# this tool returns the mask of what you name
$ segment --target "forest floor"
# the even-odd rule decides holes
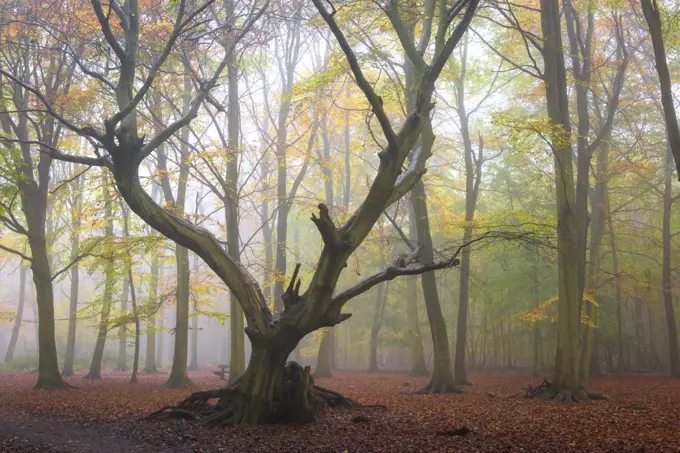
[[[497,371],[469,376],[473,384],[465,388],[467,394],[432,396],[416,395],[409,393],[426,383],[427,378],[411,378],[402,374],[338,371],[333,378],[317,380],[321,385],[338,391],[365,404],[385,404],[388,410],[367,409],[360,412],[370,419],[359,424],[351,421],[358,411],[330,409],[314,424],[250,427],[246,426],[229,429],[202,428],[190,423],[186,431],[181,430],[178,422],[142,421],[142,417],[166,405],[176,403],[190,393],[189,389],[170,390],[160,387],[167,375],[141,375],[139,384],[129,384],[127,373],[106,373],[103,381],[89,382],[77,376],[67,380],[79,390],[38,391],[31,389],[38,375],[26,373],[0,373],[0,452],[237,452],[510,452],[680,452],[680,381],[657,375],[630,375],[622,378],[606,377],[589,383],[589,388],[612,395],[613,400],[571,404],[526,399],[522,397],[528,384],[537,385],[542,381],[518,371]],[[190,374],[198,389],[217,388],[224,382],[206,370]],[[447,436],[438,433],[463,426],[471,430],[465,436]]]

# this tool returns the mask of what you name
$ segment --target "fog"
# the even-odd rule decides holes
[[[29,379],[36,388],[70,389],[80,377],[97,382],[110,380],[198,391],[177,406],[167,406],[153,417],[184,416],[218,426],[316,421],[325,407],[361,408],[361,404],[313,381],[376,383],[381,375],[424,379],[404,384],[426,394],[462,393],[469,384],[501,376],[546,381],[537,388],[546,399],[567,403],[610,398],[588,384],[611,378],[680,376],[677,322],[680,131],[678,124],[678,4],[669,1],[603,2],[542,0],[537,2],[272,1],[85,1],[0,2],[0,355],[6,379]],[[207,378],[218,388],[205,394]]]

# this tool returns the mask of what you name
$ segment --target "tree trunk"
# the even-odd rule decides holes
[[[227,202],[225,203],[227,235],[227,251],[232,258],[239,262],[240,258],[238,195],[238,161],[240,142],[239,134],[240,130],[240,115],[238,73],[238,63],[235,52],[230,55],[227,68],[228,90],[228,144],[232,157],[227,164],[227,185],[225,192]],[[230,301],[231,348],[229,382],[233,383],[242,376],[245,371],[245,358],[244,313],[237,299],[232,292]],[[234,19],[234,4],[233,0],[229,0],[225,3],[227,7],[227,17]]]
[[[551,390],[557,400],[569,401],[582,399],[586,396],[581,387],[579,372],[579,312],[580,308],[579,273],[580,267],[579,240],[575,215],[575,195],[573,157],[570,142],[570,127],[568,109],[567,87],[560,21],[560,8],[558,0],[541,0],[541,17],[544,45],[543,49],[545,90],[548,115],[553,126],[551,141],[554,160],[557,218],[558,254],[558,331],[554,375]]]
[[[676,115],[672,85],[669,72],[664,43],[664,32],[660,17],[659,9],[657,4],[657,0],[641,0],[641,5],[649,30],[649,34],[652,41],[655,59],[655,65],[659,79],[664,118],[666,127],[669,151],[675,162],[675,167],[680,178],[680,126]],[[676,357],[671,362],[675,362],[676,377],[680,377],[680,365],[677,358],[677,346],[676,349]],[[672,342],[677,344],[677,338]]]
[[[116,371],[128,371],[129,369],[127,365],[127,323],[122,323],[120,329],[120,334],[118,349],[118,355],[116,367]],[[129,280],[125,277],[123,283],[123,289],[121,307],[122,315],[125,316],[128,310],[128,302]]]
[[[26,288],[27,268],[21,263],[20,270],[20,281],[19,294],[18,307],[10,339],[3,363],[9,363],[13,361],[16,346],[22,321],[25,302],[25,292]]]
[[[426,376],[429,374],[425,362],[418,312],[418,288],[417,290],[418,279],[417,275],[412,277],[407,277],[407,312],[408,332],[410,356],[410,367],[409,376]]]
[[[198,299],[194,297],[193,312],[191,320],[191,359],[189,367],[190,372],[198,370],[198,333],[199,329],[198,325],[199,313]],[[198,255],[194,254],[193,257],[193,268],[194,276],[197,276],[200,264]],[[196,209],[196,215],[202,214],[200,205],[200,201]]]
[[[377,288],[370,338],[370,345],[369,366],[368,371],[371,372],[379,371],[378,360],[378,342],[380,329],[382,325],[382,321],[386,304],[388,297],[388,283],[383,283],[378,285],[378,290]]]
[[[191,349],[189,371],[194,371],[198,370],[198,318],[199,314],[198,311],[198,307],[194,305],[193,315],[191,317],[191,340],[190,345]]]
[[[588,291],[592,297],[596,296],[599,281],[602,241],[606,221],[611,231],[612,225],[610,214],[608,188],[609,168],[608,164],[611,133],[606,133],[599,150],[596,171],[596,184],[591,199],[592,218],[591,223],[590,259],[588,270]],[[584,381],[591,377],[600,375],[598,352],[596,336],[598,332],[597,325],[598,307],[591,303],[587,303],[585,312],[592,326],[586,326],[581,363],[581,377]],[[613,234],[610,230],[610,244],[613,251],[615,246]]]
[[[190,282],[190,273],[188,253],[188,249],[177,245],[175,254],[176,258],[177,279],[176,300],[176,320],[174,334],[175,340],[172,366],[170,375],[164,386],[171,388],[176,388],[189,386],[193,385],[187,373],[187,367],[189,335],[189,304]]]
[[[55,339],[53,292],[51,277],[47,258],[46,243],[43,236],[42,240],[30,239],[31,243],[32,257],[31,268],[36,291],[36,298],[38,302],[38,313],[39,317],[38,330],[39,358],[39,377],[35,388],[60,388],[69,386],[63,380],[59,371]]]
[[[425,363],[420,326],[418,310],[418,291],[417,287],[418,281],[418,276],[406,277],[407,291],[406,299],[407,305],[407,316],[409,345],[411,356],[410,370],[409,375],[414,376],[425,376],[429,374]],[[409,238],[413,243],[417,243],[416,221],[412,205],[408,207],[409,215]]]
[[[109,251],[106,258],[105,269],[105,285],[100,316],[99,328],[92,360],[89,371],[84,379],[100,380],[103,357],[108,329],[108,323],[112,300],[113,290],[115,282],[115,264],[112,251]],[[102,183],[103,189],[105,228],[105,236],[110,241],[108,246],[113,248],[113,211],[109,183],[108,172],[104,169]]]
[[[316,368],[313,375],[318,378],[328,378],[332,377],[332,361],[331,356],[333,349],[334,336],[332,328],[327,328],[323,330],[322,337],[318,351]]]
[[[671,256],[672,252],[671,245],[671,218],[672,206],[677,197],[672,197],[672,157],[669,146],[666,156],[666,165],[664,181],[663,214],[662,234],[663,250],[662,283],[669,347],[669,353],[670,373],[671,377],[680,378],[680,355],[678,347],[677,328],[675,316],[672,290],[671,261]]]
[[[147,322],[146,348],[144,372],[148,374],[157,373],[156,354],[156,317],[152,315]],[[154,254],[150,267],[149,299],[148,303],[150,307],[154,307],[159,303],[158,298],[159,268],[159,259],[158,254]],[[162,313],[160,306],[157,311]]]
[[[131,299],[135,323],[135,340],[133,364],[132,373],[130,383],[137,383],[137,378],[139,366],[140,350],[140,326],[139,313],[137,309],[137,303],[134,282],[131,265],[128,268],[128,280],[130,284]]]
[[[468,243],[472,237],[473,227],[472,223],[474,219],[482,173],[483,157],[483,142],[480,134],[479,147],[479,156],[475,158],[470,136],[469,117],[465,105],[465,85],[468,41],[468,37],[466,33],[464,40],[460,74],[456,82],[457,113],[459,118],[460,130],[463,139],[466,175],[465,210],[465,221],[463,243]],[[454,372],[454,382],[459,385],[469,385],[470,383],[467,378],[466,365],[467,328],[469,304],[469,290],[471,259],[471,250],[467,247],[462,250],[460,269],[459,306],[457,321]]]
[[[189,310],[190,282],[191,274],[187,248],[176,245],[175,253],[177,278],[176,295],[176,312],[174,334],[174,346],[172,368],[165,386],[171,388],[185,387],[192,385],[187,373],[189,331]],[[184,217],[186,196],[189,176],[189,128],[185,127],[181,129],[181,140],[179,152],[179,170],[176,196],[173,196],[167,172],[161,178],[161,183],[165,196],[166,202],[172,205],[179,216]],[[182,111],[185,115],[191,107],[193,86],[188,65],[185,61],[185,70],[182,99]],[[159,153],[159,164],[160,169],[166,169],[165,154]]]
[[[538,376],[541,365],[540,343],[541,339],[540,325],[539,321],[535,321],[532,326],[532,376]],[[533,304],[536,309],[540,304],[540,295],[539,264],[540,255],[539,254],[539,245],[536,243],[534,250],[534,264],[532,270],[532,274]]]
[[[451,366],[449,347],[446,325],[440,305],[436,283],[436,277],[434,272],[428,272],[421,275],[421,281],[432,338],[434,359],[432,376],[430,382],[421,392],[428,393],[437,393],[460,392],[455,386]],[[433,247],[430,229],[424,183],[420,180],[411,191],[411,200],[416,220],[416,230],[419,244],[422,248],[420,258],[422,263],[430,263],[434,261]]]
[[[62,375],[65,376],[73,376],[73,364],[75,356],[77,318],[79,283],[79,269],[78,262],[71,267],[70,272],[71,281],[70,290],[68,334],[66,350]],[[81,189],[80,178],[78,177],[72,182],[71,201],[71,262],[75,261],[80,253],[80,233],[81,223],[80,219],[81,215],[80,211],[81,207]]]

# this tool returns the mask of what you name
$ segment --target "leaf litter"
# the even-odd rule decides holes
[[[32,390],[37,375],[26,373],[0,373],[0,452],[44,451],[48,452],[127,451],[164,452],[453,452],[680,452],[680,382],[660,375],[631,375],[620,378],[606,377],[588,383],[589,387],[613,396],[612,400],[570,404],[522,398],[525,389],[542,381],[515,371],[499,371],[471,376],[472,386],[465,387],[465,395],[413,395],[412,390],[422,387],[428,380],[392,373],[365,373],[338,371],[333,378],[319,380],[320,384],[365,404],[384,404],[388,410],[361,410],[328,409],[320,419],[309,425],[242,426],[226,429],[204,428],[195,423],[142,421],[143,417],[163,406],[178,402],[194,390],[211,389],[221,383],[209,370],[190,373],[196,387],[189,389],[168,389],[161,387],[167,375],[141,375],[139,384],[128,384],[129,374],[108,372],[101,381],[87,381],[77,376],[68,380],[77,390]]]

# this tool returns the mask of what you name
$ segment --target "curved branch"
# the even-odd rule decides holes
[[[98,157],[98,158],[68,154],[66,154],[57,148],[43,142],[35,140],[29,140],[11,139],[6,137],[0,136],[0,141],[4,142],[34,145],[40,146],[39,147],[40,152],[46,154],[55,159],[68,162],[101,167],[106,166],[106,161],[104,157]]]
[[[373,112],[376,116],[380,124],[388,144],[392,146],[395,150],[399,149],[397,137],[391,125],[391,123],[383,107],[383,102],[380,96],[378,96],[364,75],[356,56],[343,33],[334,18],[335,11],[329,13],[322,3],[322,0],[312,0],[320,14],[331,30],[344,53],[350,66],[356,82],[370,104]]]

